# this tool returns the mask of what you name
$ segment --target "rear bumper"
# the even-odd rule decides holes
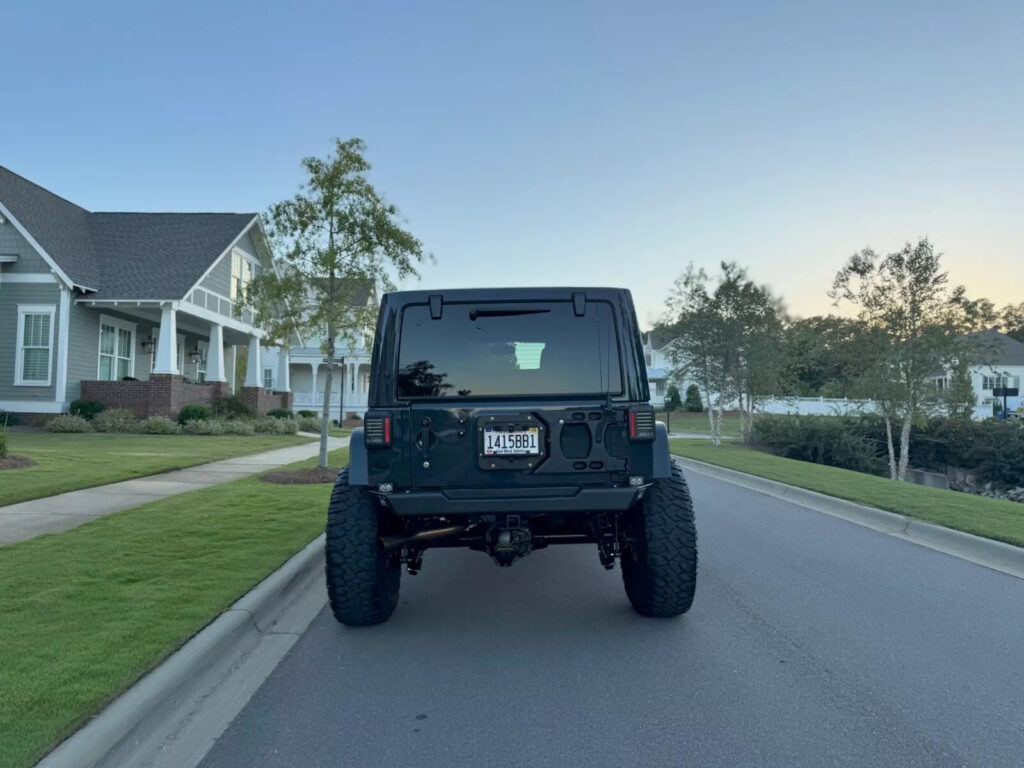
[[[597,487],[566,486],[541,488],[461,489],[400,491],[380,496],[386,499],[389,507],[400,516],[432,516],[498,514],[515,514],[526,516],[548,513],[563,514],[582,514],[594,512],[625,511],[640,499],[645,487]]]

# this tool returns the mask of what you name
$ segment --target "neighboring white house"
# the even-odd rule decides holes
[[[671,340],[668,335],[658,329],[654,329],[642,335],[643,350],[650,389],[650,401],[657,409],[664,405],[669,385],[676,383],[680,390],[680,397],[685,398],[685,388],[673,380],[670,374],[671,364],[667,356],[668,344]]]
[[[1004,398],[994,393],[1003,388],[1017,389],[1019,394],[1005,398],[1008,413],[1021,413],[1024,409],[1024,399],[1020,394],[1020,386],[1024,373],[1024,344],[1001,332],[990,330],[974,335],[981,340],[982,348],[981,357],[992,362],[975,364],[969,372],[977,401],[974,418],[978,420],[991,417],[1003,408]],[[936,386],[943,389],[949,386],[950,372],[932,378]]]
[[[322,412],[329,363],[322,349],[322,340],[318,335],[293,340],[293,344],[286,350],[275,347],[265,348],[262,353],[263,388],[270,390],[290,390],[293,394],[292,411],[309,410]],[[330,419],[339,421],[343,410],[345,419],[356,417],[361,418],[368,407],[370,368],[370,351],[362,346],[343,346],[338,344],[335,351],[330,402]],[[375,292],[369,289],[357,293],[356,301],[369,307],[377,304]]]
[[[265,348],[262,355],[264,388],[272,390],[284,389],[289,383],[293,398],[293,411],[310,410],[320,413],[323,405],[328,363],[319,345],[319,339],[312,338],[291,347],[285,352],[278,348]],[[370,367],[370,352],[360,347],[337,349],[335,356],[330,407],[331,420],[339,419],[342,408],[346,418],[361,417],[367,409]],[[283,381],[286,374],[289,382]]]

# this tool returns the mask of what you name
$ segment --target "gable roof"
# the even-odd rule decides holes
[[[256,213],[92,213],[0,166],[0,201],[75,285],[96,292],[91,297],[117,299],[182,299],[214,262],[256,219]]]
[[[989,364],[997,366],[1004,365],[1024,366],[1024,344],[1001,332],[994,329],[970,334],[971,338],[979,341],[980,350],[977,356],[976,364]]]

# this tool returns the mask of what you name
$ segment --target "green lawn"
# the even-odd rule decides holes
[[[710,435],[710,426],[708,414],[704,412],[699,413],[683,412],[674,412],[667,414],[663,411],[657,411],[656,419],[667,423],[671,432],[685,432]],[[722,436],[737,437],[741,435],[739,413],[734,411],[723,414]]]
[[[0,549],[0,766],[29,766],[182,644],[323,530],[330,485],[275,485],[249,478],[122,511],[57,535],[46,535]],[[347,448],[332,453],[331,466],[347,464]]]
[[[725,444],[716,448],[707,441],[699,439],[672,439],[670,443],[673,453],[807,489],[905,515],[959,530],[1024,547],[1024,505],[1017,503],[894,481],[885,478],[833,467],[783,458],[748,448],[740,444]]]
[[[38,463],[34,467],[0,471],[0,506],[16,502],[191,466],[216,460],[308,442],[309,438],[297,436],[216,436],[105,434],[66,434],[42,432],[11,432],[8,437],[9,454],[29,457]]]

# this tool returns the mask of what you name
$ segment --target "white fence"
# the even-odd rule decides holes
[[[824,415],[843,415],[859,413],[872,413],[877,409],[874,402],[870,400],[839,398],[809,397],[773,397],[761,400],[757,404],[757,411],[762,413],[775,414]]]

